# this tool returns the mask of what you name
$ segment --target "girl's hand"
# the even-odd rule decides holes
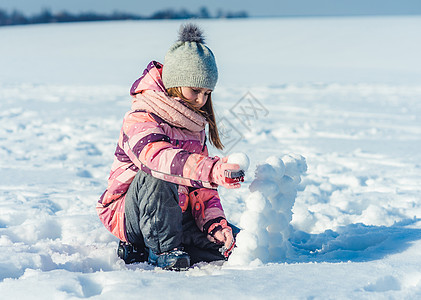
[[[214,236],[213,236],[217,243],[224,244],[224,245],[226,248],[230,248],[232,245],[234,241],[234,236],[233,238],[232,230],[229,228],[222,228],[222,229],[215,232]]]
[[[234,183],[230,183],[226,182],[225,171],[227,170],[236,171],[240,170],[240,166],[237,164],[233,164],[227,163],[228,158],[224,157],[214,165],[214,166],[211,173],[211,182],[225,187],[225,188],[232,189],[241,187],[240,183],[236,182]]]
[[[213,242],[218,244],[223,245],[219,250],[226,260],[228,258],[233,250],[235,246],[235,241],[233,236],[231,227],[227,223],[226,219],[221,219],[219,223],[213,223],[208,229],[209,233],[207,236],[209,240]]]

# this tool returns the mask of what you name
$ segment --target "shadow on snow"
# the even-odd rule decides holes
[[[373,226],[365,225],[360,223],[339,227],[337,231],[328,230],[320,234],[311,234],[301,231],[293,231],[290,238],[293,250],[293,254],[285,261],[289,263],[306,262],[364,262],[376,260],[384,258],[385,256],[403,252],[411,246],[411,242],[421,239],[421,229],[413,228],[408,228],[408,226],[421,220],[421,219],[415,219],[404,220],[389,227],[383,226]]]

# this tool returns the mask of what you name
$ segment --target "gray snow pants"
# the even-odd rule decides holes
[[[192,263],[200,261],[211,261],[225,259],[219,252],[220,246],[209,241],[206,236],[197,226],[192,215],[190,207],[183,214],[179,205],[178,190],[178,185],[154,177],[140,170],[136,175],[127,192],[125,203],[126,232],[129,242],[140,248],[146,247],[157,253],[165,252],[181,246],[190,254]]]

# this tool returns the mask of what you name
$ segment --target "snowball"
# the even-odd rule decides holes
[[[266,207],[267,205],[267,201],[264,197],[260,192],[254,192],[249,195],[246,200],[246,206],[250,211],[254,211],[259,213],[263,211]]]
[[[236,239],[236,243],[239,249],[249,250],[253,250],[257,248],[258,247],[257,243],[257,239],[256,235],[246,231],[242,231],[237,235]]]
[[[237,164],[239,165],[241,170],[246,171],[248,170],[250,163],[250,161],[248,157],[245,153],[239,152],[238,153],[234,153],[230,155],[229,154],[228,161],[226,162],[231,163]]]
[[[283,235],[280,233],[270,232],[268,233],[268,237],[270,240],[270,244],[271,248],[277,247],[281,247],[282,246],[284,242]]]
[[[270,243],[269,232],[263,228],[262,229],[258,234],[257,237],[258,244],[259,246],[268,247]]]
[[[255,177],[257,180],[272,180],[279,177],[277,172],[276,171],[271,165],[267,164],[263,164],[261,165],[256,166]]]
[[[259,267],[263,265],[262,261],[258,258],[257,258],[253,260],[250,264],[251,267]]]
[[[246,265],[250,263],[250,255],[247,253],[238,248],[235,248],[228,261],[226,265],[229,266],[237,266]]]
[[[299,183],[300,178],[299,178],[301,174],[305,173],[307,170],[307,166],[305,158],[303,156],[295,154],[290,154],[282,157],[282,159],[285,165],[285,174],[291,177],[296,181],[299,181],[296,183]]]
[[[276,156],[270,156],[267,160],[266,158],[266,163],[267,163],[273,167],[278,174],[279,177],[282,177],[285,173],[285,165],[281,158]]]
[[[257,232],[258,229],[261,222],[261,215],[258,213],[254,211],[245,211],[241,217],[240,222],[240,226],[244,229],[253,233]]]
[[[264,180],[255,180],[250,184],[249,189],[252,192],[258,191],[262,193],[263,195],[267,197],[274,196],[280,192],[278,185],[274,182],[268,179]]]

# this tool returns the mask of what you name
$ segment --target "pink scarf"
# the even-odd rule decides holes
[[[206,120],[204,117],[190,109],[181,103],[175,98],[170,97],[163,92],[149,90],[147,90],[133,96],[132,110],[144,110],[155,114],[173,126],[187,129],[193,132],[198,132],[204,129],[206,124]]]

